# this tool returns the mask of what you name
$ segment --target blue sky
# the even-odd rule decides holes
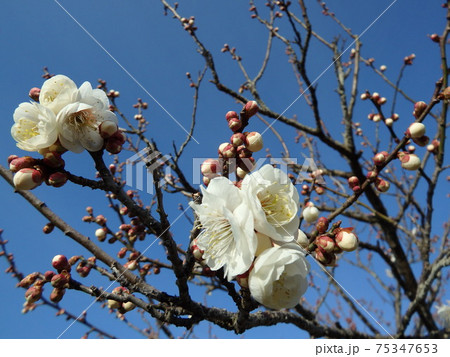
[[[10,154],[22,154],[9,134],[12,123],[12,113],[19,103],[26,101],[29,88],[42,85],[41,68],[47,65],[52,73],[68,75],[80,86],[86,79],[95,85],[98,78],[107,79],[108,87],[120,91],[119,106],[128,117],[135,115],[132,106],[138,97],[148,102],[149,136],[155,138],[161,151],[171,153],[173,140],[178,145],[185,139],[185,134],[163,109],[156,104],[103,49],[98,46],[54,1],[1,2],[0,7],[0,79],[0,122],[1,129],[0,151],[3,165]],[[97,40],[169,113],[187,128],[190,124],[193,90],[189,86],[184,73],[191,72],[194,77],[203,67],[203,62],[188,35],[171,16],[163,16],[162,5],[157,1],[79,1],[75,2],[59,1]],[[414,99],[427,101],[432,93],[434,82],[440,75],[438,49],[425,35],[443,30],[444,12],[440,7],[440,1],[399,0],[363,35],[363,57],[375,57],[377,66],[384,64],[388,66],[387,74],[394,80],[405,56],[415,52],[417,56],[413,68],[408,68],[402,85]],[[265,49],[266,36],[260,24],[250,18],[246,1],[182,1],[180,12],[187,17],[195,14],[199,37],[214,54],[221,77],[226,84],[236,88],[244,81],[233,61],[219,51],[225,42],[235,47],[253,76],[259,68]],[[59,232],[44,237],[41,230],[46,221],[12,191],[6,183],[0,180],[0,189],[3,206],[0,225],[21,270],[26,273],[49,270],[52,257],[57,254],[87,254]],[[67,321],[52,316],[54,312],[44,307],[24,316],[20,314],[24,290],[14,288],[15,282],[3,272],[0,276],[0,285],[4,289],[1,300],[0,338],[56,338],[67,326]],[[185,169],[190,173],[192,157],[215,157],[218,143],[227,141],[229,135],[223,117],[228,110],[239,111],[240,107],[210,84],[208,75],[200,90],[201,99],[194,136],[200,144],[191,142],[185,153]],[[108,213],[104,195],[69,184],[59,190],[41,186],[34,193],[83,233],[93,237],[94,227],[80,222],[87,204],[92,205],[97,213]],[[275,111],[282,112],[299,94],[280,43],[276,41],[267,76],[261,83],[261,92]],[[356,33],[362,33],[393,1],[362,2],[354,0],[329,1],[328,6]],[[319,94],[328,101],[322,105],[322,115],[333,134],[339,135],[340,114],[335,88],[334,74],[332,68],[317,81]],[[95,307],[88,311],[88,317],[112,333],[122,337],[135,338],[140,336],[109,315],[106,310]],[[67,170],[92,178],[95,172],[87,152],[79,155],[69,153],[64,156]],[[258,328],[246,333],[244,337],[305,337],[304,333],[294,328],[280,325],[275,328]],[[309,64],[311,78],[316,78],[331,64],[331,56],[314,43]],[[314,26],[330,40],[339,31],[329,18],[323,17],[315,2],[311,6],[311,18]],[[379,91],[390,99],[393,92],[368,70],[363,68],[361,90]],[[71,298],[63,300],[64,306],[74,314],[92,301],[89,297],[69,291]],[[313,120],[304,101],[299,99],[285,114],[289,116],[296,115],[307,124]],[[293,156],[302,157],[301,147],[293,145],[294,133],[284,127],[281,122],[274,125],[290,141]],[[189,225],[184,220],[172,228],[180,243],[186,243]],[[347,272],[342,272],[342,279],[347,280],[346,288],[358,298],[365,296],[364,287],[345,278]],[[405,126],[412,108],[410,104],[399,98],[398,108]],[[275,157],[282,150],[279,144],[269,132],[265,143]],[[84,328],[74,325],[63,337],[76,339],[84,333]],[[364,103],[358,103],[357,114],[363,123],[370,108]],[[208,337],[208,324],[202,323],[194,333],[199,337]],[[234,338],[234,334],[213,327],[213,333],[219,337]],[[154,284],[161,288],[174,291],[174,286],[167,286],[163,275]],[[180,202],[186,207],[186,199],[177,197],[167,197],[168,205]],[[214,304],[216,300],[195,292],[199,300]],[[445,218],[445,212],[436,216],[438,233],[442,229],[439,225]],[[251,130],[264,130],[262,123],[254,122]],[[168,213],[173,220],[180,213],[175,209]],[[154,245],[155,255],[161,254],[162,249]],[[1,259],[0,268],[4,270],[7,264]],[[139,322],[140,317],[135,313],[132,318]],[[286,24],[283,20],[279,26],[282,31]],[[322,274],[316,265],[314,274]],[[95,282],[91,275],[87,281]]]

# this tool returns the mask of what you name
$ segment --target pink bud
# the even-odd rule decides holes
[[[57,274],[53,276],[51,280],[51,285],[55,288],[61,288],[59,289],[66,287],[66,286],[69,282],[69,281],[68,277],[64,274]]]
[[[50,282],[53,277],[53,276],[57,275],[52,271],[46,271],[44,275],[44,279],[46,282]]]
[[[327,231],[327,230],[329,226],[329,222],[327,218],[325,217],[321,217],[317,220],[316,227],[317,231],[321,234]]]
[[[383,152],[378,153],[374,156],[373,161],[375,165],[379,166],[385,163],[388,156],[388,153],[385,151],[381,151]]]
[[[70,272],[71,268],[71,267],[67,259],[64,255],[56,255],[52,260],[52,266],[59,272],[65,270],[69,272]]]
[[[228,121],[233,118],[235,118],[239,119],[239,118],[238,114],[234,111],[228,111],[225,116],[227,121]]]
[[[350,252],[354,250],[358,247],[358,243],[359,243],[357,236],[353,233],[353,228],[343,228],[338,230],[338,232],[335,237],[335,241],[339,248],[345,251]]]
[[[236,118],[232,118],[228,121],[228,125],[230,129],[234,132],[236,132],[240,130],[242,126],[242,122],[238,119]]]
[[[34,87],[30,89],[29,94],[28,94],[30,98],[37,102],[39,102],[40,88]]]
[[[98,215],[97,217],[96,215],[95,222],[98,224],[102,226],[104,226],[106,224],[107,220],[103,215]]]
[[[381,192],[386,192],[388,191],[390,187],[390,183],[387,181],[383,179],[379,178],[377,178],[375,184],[376,189]]]
[[[206,159],[201,165],[201,171],[202,175],[211,178],[218,176],[221,171],[221,165],[219,161],[214,159]]]
[[[230,139],[230,143],[234,146],[237,147],[244,144],[245,140],[245,135],[241,133],[236,133],[232,135]]]
[[[16,172],[24,168],[30,168],[37,164],[37,160],[29,156],[25,156],[23,157],[19,157],[13,158],[10,162],[8,157],[9,165],[9,167],[12,172]]]
[[[325,193],[325,189],[323,187],[315,185],[317,186],[314,187],[314,192],[315,190],[316,194],[321,195]]]
[[[263,148],[263,140],[261,134],[257,132],[249,132],[245,137],[245,145],[247,149],[253,152],[257,152]]]
[[[331,253],[334,251],[335,247],[335,243],[333,239],[328,236],[322,235],[323,236],[318,236],[315,241],[315,243],[318,247],[322,248],[325,252],[330,253]]]
[[[203,255],[204,251],[199,248],[197,244],[197,239],[195,239],[191,242],[190,247],[192,254],[197,261],[200,262],[203,260]]]
[[[412,138],[412,139],[417,145],[422,147],[426,146],[429,142],[429,137],[425,135],[422,136],[418,138]]]
[[[55,172],[51,174],[50,174],[47,180],[48,184],[51,186],[56,187],[60,187],[64,185],[67,182],[68,178],[66,173],[60,172]]]
[[[360,182],[358,178],[359,177],[353,176],[348,179],[348,183],[350,187],[351,188],[358,185],[359,187],[360,183]]]
[[[417,118],[419,118],[424,111],[427,107],[427,105],[425,102],[421,101],[415,103],[414,108],[413,115]]]
[[[369,171],[366,176],[369,181],[375,181],[376,177],[377,179],[378,174],[374,171]]]
[[[430,34],[430,39],[434,42],[439,43],[440,41],[440,36],[436,34],[432,34],[431,36]]]
[[[43,176],[41,172],[35,169],[29,168],[23,168],[18,171],[14,176],[13,180],[16,190],[30,190],[35,188],[42,184],[43,180]]]
[[[358,185],[356,185],[352,187],[352,191],[356,193],[360,191],[361,189],[362,188]]]
[[[8,166],[14,159],[16,159],[20,157],[16,155],[9,155],[7,159]]]
[[[47,166],[51,168],[63,168],[65,165],[65,161],[61,158],[62,154],[59,152],[49,152],[44,155],[43,163]]]
[[[421,123],[415,122],[410,125],[406,132],[406,136],[409,138],[419,138],[425,135],[426,129],[425,125]]]
[[[259,109],[258,105],[256,101],[250,101],[246,103],[243,109],[247,116],[249,118],[256,114],[257,113]]]
[[[55,303],[57,303],[61,301],[64,295],[66,290],[62,288],[54,288],[52,291],[51,295],[50,293],[50,300]]]
[[[332,253],[327,252],[322,248],[321,247],[317,247],[314,252],[316,260],[320,262],[322,264],[326,266],[334,266],[336,261],[336,257],[334,253],[330,252]]]
[[[118,131],[118,127],[116,123],[112,121],[108,120],[106,120],[102,122],[99,127],[99,132],[102,138],[106,139],[110,137]]]

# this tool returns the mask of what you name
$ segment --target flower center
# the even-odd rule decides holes
[[[39,129],[36,122],[26,119],[20,119],[18,122],[18,128],[16,132],[16,134],[20,139],[25,141],[30,139],[35,136],[39,135]]]
[[[199,242],[205,242],[205,250],[204,254],[214,259],[222,260],[224,258],[224,254],[230,247],[230,246],[234,241],[233,235],[229,221],[221,215],[217,216],[210,215],[202,221],[201,226],[203,229],[199,236]]]
[[[67,120],[68,124],[72,127],[72,129],[78,133],[82,133],[86,129],[96,129],[96,120],[93,114],[91,109],[87,109],[77,112],[73,113],[68,116]]]
[[[288,190],[288,185],[282,185],[280,189],[275,192],[271,192],[271,190],[267,189],[257,194],[258,198],[265,213],[268,222],[274,226],[278,227],[283,225],[291,221],[293,217],[294,213],[291,209],[291,201]]]

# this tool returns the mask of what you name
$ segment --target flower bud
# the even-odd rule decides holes
[[[61,158],[62,154],[59,152],[49,152],[44,155],[43,163],[47,166],[51,168],[57,169],[60,168],[64,168],[65,164],[65,161]]]
[[[378,92],[374,92],[372,95],[372,101],[373,99],[376,103],[380,98],[380,96]]]
[[[427,145],[428,145],[429,141],[430,140],[428,136],[425,135],[418,138],[413,138],[412,140],[419,146],[423,147]]]
[[[386,65],[381,65],[380,68],[381,73],[382,72],[386,71],[387,67]]]
[[[41,298],[42,294],[42,286],[40,285],[32,285],[25,293],[25,298],[28,304],[31,304],[37,301]]]
[[[351,189],[352,188],[355,186],[359,186],[360,184],[360,182],[357,176],[352,176],[348,179],[348,183]]]
[[[51,294],[50,295],[50,300],[55,303],[57,303],[61,301],[64,295],[66,290],[63,288],[54,288]]]
[[[74,266],[72,265],[76,264],[81,257],[82,256],[72,256],[68,261],[69,265]]]
[[[69,282],[69,281],[68,277],[64,274],[57,274],[53,276],[51,280],[51,285],[55,288],[60,288],[58,289],[64,288],[66,287]]]
[[[386,118],[385,121],[386,126],[391,127],[392,127],[394,120],[391,118]]]
[[[236,175],[239,179],[243,179],[248,173],[248,172],[239,167],[237,167],[236,171]]]
[[[107,220],[103,215],[97,215],[95,219],[95,222],[100,225],[103,226],[106,224]]]
[[[250,158],[252,156],[252,152],[249,150],[244,146],[239,146],[237,149],[237,156],[242,159],[243,158]]]
[[[124,268],[125,268],[132,271],[136,270],[138,267],[138,262],[135,260],[132,260],[128,261],[128,262],[124,264]]]
[[[121,259],[125,257],[127,250],[127,248],[126,247],[122,247],[119,251],[117,255],[119,259],[120,258]]]
[[[60,172],[55,172],[51,174],[50,174],[47,180],[47,183],[51,186],[56,187],[60,187],[64,185],[68,180],[68,177],[66,173]]]
[[[309,240],[305,233],[302,230],[298,229],[298,235],[297,240],[296,240],[299,245],[305,249],[309,246]]]
[[[385,163],[388,156],[388,153],[385,151],[378,153],[374,156],[373,161],[376,166],[379,166]]]
[[[377,122],[381,121],[382,118],[380,114],[374,114],[372,118],[373,122]]]
[[[436,34],[432,34],[431,36],[430,34],[430,39],[434,42],[439,43],[440,41],[440,36]]]
[[[43,233],[45,234],[49,234],[53,231],[54,227],[54,224],[52,223],[47,223],[43,228]]]
[[[316,227],[317,231],[321,234],[327,231],[329,226],[329,222],[327,218],[325,217],[321,217],[317,220]]]
[[[229,111],[227,112],[225,117],[227,121],[228,121],[233,118],[239,119],[239,115],[234,111]]]
[[[16,155],[9,155],[7,159],[8,166],[14,159],[18,159],[20,157]]]
[[[79,277],[83,277],[83,278],[88,276],[91,270],[91,266],[85,265],[84,262],[80,262],[77,267],[76,270],[76,272],[81,276]]]
[[[317,261],[318,261],[325,266],[334,266],[335,264],[336,258],[335,254],[331,252],[332,253],[327,252],[323,249],[321,247],[317,247],[314,252],[315,252],[315,257]]]
[[[227,144],[227,145],[223,147],[222,151],[221,151],[223,158],[232,158],[236,156],[236,149],[233,145],[229,144]]]
[[[382,97],[378,99],[377,103],[380,105],[382,105],[386,103],[387,102],[387,98],[386,97]]]
[[[40,88],[34,87],[30,89],[29,94],[28,94],[31,99],[37,102],[39,102]]]
[[[309,205],[303,209],[303,217],[308,223],[312,223],[316,221],[319,216],[319,211],[311,202],[311,205]]]
[[[221,165],[219,161],[214,159],[206,159],[201,165],[201,171],[202,175],[211,178],[218,176],[221,171]]]
[[[427,147],[427,151],[428,151],[434,154],[438,154],[439,150],[440,142],[438,140],[434,139],[431,144],[430,143]]]
[[[376,179],[378,175],[377,174],[375,171],[369,171],[366,176],[367,179],[372,182]]]
[[[413,113],[414,117],[419,118],[424,111],[427,107],[427,105],[425,102],[421,101],[417,102],[416,102],[414,106],[414,110]]]
[[[425,125],[424,124],[415,122],[410,125],[406,132],[406,136],[409,138],[419,138],[425,135],[426,129]]]
[[[37,162],[37,160],[29,156],[26,156],[22,157],[17,157],[12,159],[11,162],[8,158],[9,164],[9,168],[12,172],[16,172],[24,168],[32,168]]]
[[[418,169],[420,167],[421,163],[420,159],[417,155],[413,154],[410,154],[406,152],[399,152],[398,155],[399,160],[400,158],[402,168],[413,171]]]
[[[255,152],[260,151],[263,147],[263,140],[261,134],[257,132],[249,132],[245,137],[245,144],[246,148],[252,152]]]
[[[29,168],[23,168],[18,171],[14,176],[13,180],[16,190],[30,190],[35,188],[42,184],[43,180],[43,176],[41,172],[35,169]]]
[[[133,302],[129,301],[126,302],[122,304],[122,308],[123,308],[125,312],[128,312],[134,309],[136,306]]]
[[[333,253],[333,252],[335,248],[335,244],[334,240],[331,237],[323,235],[322,236],[318,236],[315,240],[315,244],[319,247],[323,249],[325,252],[329,253]]]
[[[100,242],[102,242],[106,239],[107,233],[107,229],[105,228],[100,228],[95,231],[95,235]]]
[[[258,105],[256,101],[250,101],[246,103],[243,109],[243,110],[247,116],[249,118],[256,114],[257,113],[259,109]]]
[[[34,273],[28,275],[19,282],[16,286],[18,287],[27,288],[29,287],[36,281],[40,274],[38,272],[34,272]]]
[[[390,187],[390,183],[387,181],[383,179],[379,178],[377,178],[375,184],[376,189],[381,192],[386,192],[388,191]]]
[[[366,92],[364,93],[362,93],[360,97],[361,100],[366,100],[371,96]]]
[[[121,130],[117,130],[114,134],[112,134],[108,140],[109,141],[116,141],[121,145],[123,145],[124,144],[126,140],[126,136],[125,135]]]
[[[394,122],[398,120],[399,119],[399,115],[397,113],[393,113],[391,117]]]
[[[119,302],[118,301],[109,299],[108,301],[107,299],[107,302],[108,308],[112,309],[116,309],[120,308],[122,304]]]
[[[65,270],[69,272],[70,272],[71,268],[71,267],[67,259],[64,255],[56,255],[52,260],[52,266],[59,272]]]
[[[245,140],[245,135],[241,133],[236,133],[232,135],[230,139],[230,143],[234,146],[237,147],[244,144]]]
[[[119,142],[121,141],[113,140],[112,141],[112,137],[108,139],[106,143],[105,150],[112,154],[118,154],[120,153],[122,149],[122,144]]]
[[[44,274],[44,279],[46,282],[50,282],[55,275],[56,275],[55,272],[51,271],[46,271]]]
[[[339,229],[339,230],[335,237],[335,241],[339,248],[345,251],[350,252],[354,250],[358,247],[358,243],[359,243],[357,236],[353,233],[353,228],[349,227],[351,228],[345,228]]]
[[[236,118],[232,118],[228,121],[228,125],[230,129],[234,132],[237,132],[241,129],[242,125],[242,121]]]
[[[118,127],[116,123],[112,121],[108,120],[106,120],[102,122],[99,127],[99,132],[102,138],[106,139],[110,137],[118,131]]]

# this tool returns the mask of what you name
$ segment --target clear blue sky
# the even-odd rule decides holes
[[[64,74],[72,78],[78,85],[87,80],[95,85],[98,78],[107,80],[109,89],[120,90],[119,106],[131,119],[134,112],[132,106],[139,96],[148,102],[149,135],[157,140],[160,150],[171,153],[173,140],[179,145],[184,139],[184,133],[162,109],[53,1],[3,1],[0,5],[0,105],[1,129],[0,150],[3,165],[10,154],[23,155],[9,134],[12,123],[12,113],[19,103],[26,101],[29,88],[42,85],[41,68],[47,65],[53,74]],[[122,65],[181,123],[188,127],[191,115],[193,90],[189,86],[184,74],[189,71],[195,76],[203,67],[203,60],[198,54],[189,36],[171,16],[164,17],[162,6],[158,1],[69,1],[60,2]],[[394,79],[405,55],[416,53],[414,68],[403,80],[403,86],[414,99],[428,100],[439,73],[437,46],[425,37],[428,33],[441,32],[445,20],[439,1],[399,0],[363,35],[363,56],[376,58],[376,66],[387,64],[388,74]],[[256,72],[265,50],[266,35],[259,24],[249,19],[247,1],[190,1],[181,2],[180,12],[186,16],[195,15],[199,36],[213,52],[222,77],[229,86],[243,83],[243,78],[236,75],[238,65],[219,52],[224,42],[236,47],[246,65]],[[59,232],[44,237],[41,230],[46,221],[0,180],[2,204],[0,226],[19,267],[25,273],[49,270],[52,257],[57,254],[87,254]],[[63,318],[53,318],[54,312],[45,307],[23,316],[19,313],[24,300],[24,290],[14,288],[15,282],[10,276],[0,273],[0,285],[3,289],[0,307],[0,338],[55,338],[68,326]],[[229,137],[223,117],[226,111],[241,109],[235,103],[212,87],[207,76],[200,90],[201,99],[194,136],[201,144],[191,143],[186,152],[185,168],[189,173],[192,157],[214,157],[217,145]],[[85,206],[92,205],[97,213],[108,213],[104,197],[101,193],[79,188],[69,183],[62,189],[38,188],[34,192],[65,219],[86,235],[93,237],[94,227],[80,222]],[[261,92],[270,98],[269,105],[280,113],[299,95],[280,44],[275,42],[270,72],[262,83]],[[331,9],[356,33],[361,33],[392,1],[370,1],[343,0],[328,2]],[[333,68],[318,81],[319,93],[329,95],[329,105],[323,105],[322,114],[332,131],[337,131],[341,116],[334,91]],[[94,307],[88,312],[88,318],[110,332],[119,336],[133,338],[141,336],[109,316],[107,310]],[[78,155],[69,153],[64,156],[67,170],[91,178],[95,171],[87,153]],[[294,328],[281,325],[275,328],[258,328],[246,333],[244,337],[305,337],[304,333]],[[311,77],[315,78],[331,63],[329,54],[314,46],[310,65]],[[321,16],[316,2],[310,3],[313,26],[324,31],[329,40],[337,29],[329,19]],[[91,298],[69,290],[62,305],[75,314],[90,303]],[[370,91],[385,90],[382,94],[390,98],[393,93],[369,72],[364,71],[363,82]],[[306,122],[312,120],[305,103],[299,100],[285,115],[295,115]],[[367,297],[367,282],[353,283],[349,281],[347,287],[356,298]],[[185,220],[172,229],[179,242],[186,244],[189,228]],[[75,325],[65,334],[64,338],[79,338],[86,329]],[[282,150],[270,133],[266,141],[275,157]],[[208,324],[202,323],[194,332],[197,337],[208,337]],[[399,111],[408,116],[412,110],[411,105],[399,99]],[[281,122],[274,126],[292,142],[295,134],[285,129]],[[234,338],[234,334],[213,327],[213,333],[219,337]],[[358,105],[358,114],[364,122],[368,106]],[[165,286],[162,277],[156,286],[174,292],[174,286]],[[186,200],[169,198],[169,202],[182,202],[186,207]],[[313,265],[315,276],[323,274],[317,266]],[[264,129],[261,124],[255,123],[251,130]],[[178,214],[176,209],[168,213],[173,220]],[[294,155],[302,156],[299,147],[295,147]],[[5,260],[0,260],[0,269],[6,269]],[[161,249],[154,245],[155,254],[161,254]],[[213,304],[218,301],[207,297],[208,303]],[[197,292],[197,299],[207,299]],[[95,283],[92,276],[85,281]],[[133,319],[138,322],[140,317],[134,314]]]

